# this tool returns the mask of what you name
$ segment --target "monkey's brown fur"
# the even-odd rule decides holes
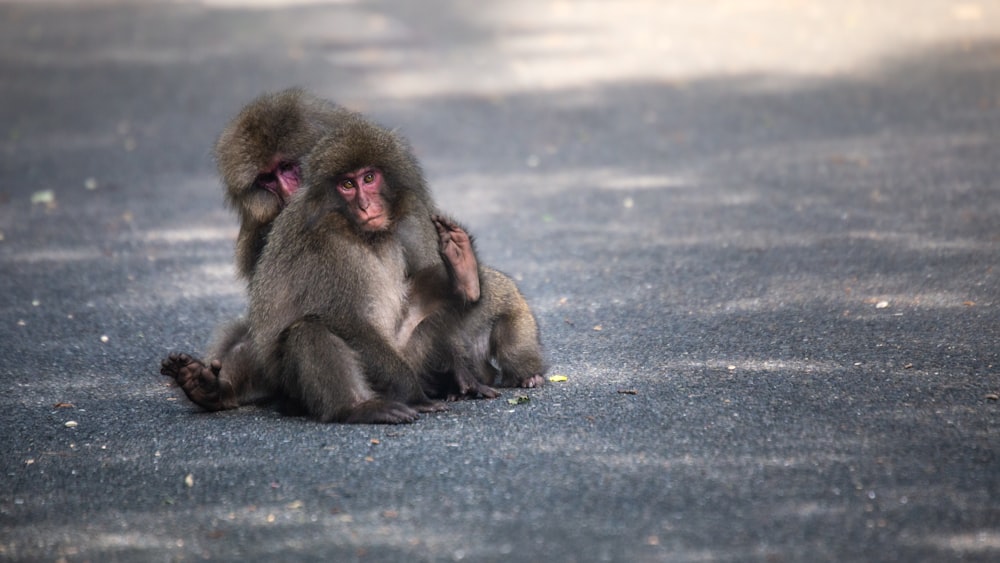
[[[295,88],[264,94],[249,102],[227,125],[215,143],[214,152],[227,203],[238,213],[240,228],[235,247],[235,261],[238,275],[249,283],[273,222],[287,204],[289,197],[266,188],[261,181],[269,177],[276,182],[279,163],[286,163],[293,168],[295,182],[301,182],[301,162],[322,137],[334,131],[341,122],[353,115],[349,110]],[[274,390],[267,384],[250,343],[249,328],[245,319],[237,319],[218,329],[208,352],[209,365],[184,354],[173,354],[163,361],[160,372],[173,377],[192,401],[208,410],[232,408],[272,394]]]
[[[406,187],[394,231],[403,251],[405,279],[410,288],[400,311],[407,329],[396,331],[397,346],[404,348],[412,371],[421,376],[425,390],[441,397],[498,396],[489,385],[532,387],[541,384],[544,368],[535,321],[525,300],[509,277],[482,265],[478,269],[483,298],[475,303],[479,290],[471,297],[456,280],[444,248],[446,237],[439,237],[429,217],[465,236],[464,231],[445,218],[438,218],[417,161],[401,138],[370,123],[359,115],[295,89],[259,97],[245,107],[221,135],[215,151],[229,202],[239,212],[241,225],[237,248],[237,264],[240,274],[251,282],[273,221],[287,203],[256,185],[258,175],[280,157],[301,163],[323,134],[331,135],[326,144],[344,136],[340,128],[362,133],[353,135],[355,162],[369,161],[367,150],[385,157],[387,183]],[[207,366],[187,356],[174,354],[164,361],[163,373],[173,376],[193,401],[209,410],[232,408],[263,396],[290,395],[321,419],[340,419],[322,408],[309,407],[311,393],[304,387],[290,389],[268,369],[270,358],[251,342],[247,321],[239,320],[221,330],[209,358],[217,358]],[[319,173],[348,165],[351,160],[347,151],[340,151],[331,159],[315,159],[311,166]],[[310,340],[301,333],[304,325],[297,321],[281,332],[285,343]],[[382,413],[392,422],[412,420],[413,410],[395,405]],[[285,288],[279,287],[257,292],[258,303],[283,297]],[[311,224],[330,208],[330,201],[318,198],[325,207],[314,205],[308,215]],[[344,302],[335,285],[325,284],[326,289],[312,291]],[[343,419],[356,422],[373,416],[363,409]],[[417,400],[407,399],[422,409],[429,408],[424,398],[414,393]],[[471,241],[467,236],[464,248],[476,263]],[[342,350],[344,358],[357,357],[354,351]],[[367,145],[354,142],[365,137]],[[349,283],[345,295],[352,295]],[[376,386],[387,387],[379,379]],[[270,322],[271,329],[281,324]]]
[[[419,168],[398,137],[359,118],[342,128],[340,134],[323,139],[307,158],[305,191],[277,217],[250,285],[249,319],[254,348],[258,351],[265,375],[282,393],[299,403],[311,415],[324,421],[400,423],[415,420],[417,410],[436,410],[421,387],[422,347],[410,343],[419,341],[423,322],[408,342],[398,342],[399,329],[406,323],[411,286],[401,228],[412,217],[430,221],[422,202],[430,199]],[[380,196],[391,218],[387,229],[368,233],[357,223],[348,203],[337,191],[336,184],[340,175],[369,165],[380,169],[385,181]]]
[[[247,104],[225,128],[216,142],[214,151],[217,165],[224,187],[227,202],[239,215],[240,228],[236,246],[236,264],[238,274],[246,280],[250,278],[272,223],[287,203],[276,195],[262,188],[258,181],[261,174],[271,172],[278,161],[286,161],[299,165],[322,137],[335,131],[336,127],[354,114],[347,109],[316,97],[300,89],[294,88],[275,93],[262,95]]]

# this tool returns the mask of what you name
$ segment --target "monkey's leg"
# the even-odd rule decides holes
[[[404,403],[380,397],[367,382],[361,361],[362,357],[343,340],[332,333],[321,323],[311,320],[300,320],[285,330],[281,347],[283,362],[281,371],[283,385],[287,393],[302,404],[309,414],[324,422],[409,424],[418,418],[417,411]]]
[[[184,391],[191,401],[207,410],[212,411],[235,408],[242,404],[247,404],[265,393],[261,373],[250,347],[249,327],[245,320],[237,320],[219,330],[219,335],[208,356],[213,359],[207,364],[186,354],[172,354],[161,363],[161,374],[171,376]]]
[[[455,382],[457,385],[457,391],[447,395],[446,400],[451,401],[480,398],[493,399],[500,396],[500,392],[493,388],[480,382],[472,370],[464,366],[455,370],[454,375]]]
[[[438,232],[440,251],[454,283],[456,292],[468,303],[476,303],[480,297],[480,285],[478,263],[472,244],[472,240],[466,231],[446,217],[436,214],[432,219]]]
[[[500,369],[501,386],[529,388],[538,387],[544,383],[543,374],[546,368],[537,336],[537,325],[530,314],[513,313],[501,316],[494,325],[490,335],[490,344],[492,355]]]
[[[496,370],[489,363],[489,334],[482,330],[480,334],[461,334],[457,339],[453,338],[448,345],[453,356],[453,378],[456,387],[447,395],[447,400],[452,401],[466,399],[484,398],[491,399],[501,396],[499,391],[490,386],[496,379]],[[485,375],[477,377],[477,370]]]
[[[226,381],[220,378],[221,364],[218,360],[214,361],[207,365],[201,361],[186,354],[171,354],[162,362],[160,373],[172,377],[185,393],[191,401],[206,410],[213,411],[235,408],[238,404],[234,399],[231,386],[227,385]]]
[[[266,382],[261,368],[252,349],[252,342],[249,332],[249,325],[245,319],[238,319],[218,329],[215,341],[206,357],[213,358],[208,363],[185,354],[172,354],[161,363],[161,374],[173,377],[191,401],[209,411],[213,411],[236,408],[273,394],[273,388]]]

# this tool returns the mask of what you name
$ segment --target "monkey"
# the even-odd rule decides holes
[[[506,387],[534,388],[544,385],[544,373],[549,369],[542,353],[537,321],[526,300],[511,278],[494,269],[485,267],[479,270],[481,283],[486,287],[480,307],[465,317],[461,332],[467,336],[465,341],[473,345],[470,360],[477,363],[480,369],[477,379],[482,384]]]
[[[249,340],[249,326],[244,318],[230,323],[222,329],[213,346],[218,355],[208,365],[186,354],[172,354],[161,363],[161,374],[171,376],[193,402],[209,411],[229,409],[260,400],[276,398],[277,389],[261,377],[259,364],[252,352]],[[435,215],[431,219],[440,234],[440,253],[452,255],[444,263],[453,279],[465,275],[467,280],[463,283],[445,284],[441,275],[433,276],[434,267],[424,268],[422,283],[429,289],[408,304],[408,316],[397,336],[399,343],[408,341],[415,328],[431,314],[450,294],[441,287],[454,287],[450,297],[467,304],[479,300],[479,274],[469,277],[469,270],[476,272],[476,260],[471,248],[471,239],[462,228],[443,215]],[[445,354],[433,373],[428,373],[425,380],[429,391],[439,389],[438,397],[450,400],[475,397],[496,398],[500,394],[491,387],[487,377],[477,378],[473,370],[458,370],[462,366],[473,365],[456,357],[466,344],[461,340],[444,338],[444,342],[451,343],[451,354]],[[464,260],[465,266],[457,267]]]
[[[430,397],[444,396],[450,400],[480,395],[491,398],[498,395],[491,393],[493,386],[531,388],[542,386],[547,366],[541,350],[537,322],[529,306],[511,278],[489,266],[480,266],[479,271],[482,299],[459,316],[456,327],[450,334],[447,349],[452,352],[444,360],[454,372],[453,378],[433,377],[427,383]]]
[[[244,106],[219,135],[213,150],[228,205],[238,213],[239,230],[235,246],[236,275],[249,283],[273,222],[302,184],[301,162],[319,139],[335,130],[337,125],[354,114],[350,110],[312,95],[299,88],[291,88],[279,92],[260,95]],[[272,391],[265,386],[249,344],[248,327],[244,319],[237,319],[219,328],[207,354],[212,360],[206,364],[186,354],[172,354],[161,363],[161,373],[172,377],[194,403],[209,411],[235,408],[241,404],[268,397]]]
[[[420,412],[432,412],[443,408],[429,398],[422,378],[441,357],[452,358],[452,369],[472,372],[471,385],[479,385],[480,377],[500,377],[501,384],[538,386],[543,368],[535,319],[511,279],[491,269],[476,267],[479,275],[455,281],[454,257],[439,260],[413,272],[408,228],[434,223],[441,255],[449,252],[448,242],[456,242],[458,252],[474,255],[472,244],[449,240],[453,225],[440,215],[428,217],[426,203],[431,199],[419,166],[402,138],[359,117],[320,142],[305,161],[305,190],[277,217],[250,284],[249,314],[250,332],[267,376],[282,393],[302,406],[306,413],[324,422],[403,423],[414,421]],[[510,362],[524,362],[521,370],[503,371]],[[480,294],[475,303],[468,303],[467,294],[475,289]],[[502,369],[486,365],[490,356],[495,356]],[[457,353],[478,347],[477,354]]]
[[[291,88],[279,92],[261,95],[246,105],[224,129],[215,143],[214,152],[217,167],[222,180],[227,204],[239,215],[239,230],[235,253],[238,276],[249,281],[272,223],[302,182],[301,171],[302,161],[320,139],[334,131],[340,123],[352,116],[353,112],[343,107],[310,94],[299,88]]]
[[[425,381],[426,390],[450,399],[480,396],[490,398],[500,395],[491,386],[495,381],[501,385],[530,387],[540,384],[543,367],[533,315],[511,280],[486,266],[479,269],[470,238],[460,226],[433,212],[434,206],[425,189],[413,204],[426,209],[403,218],[398,227],[408,247],[408,262],[411,269],[424,269],[443,258],[456,292],[466,304],[477,302],[479,294],[478,278],[490,279],[493,289],[479,310],[453,322],[481,334],[482,338],[443,338],[453,351]],[[216,145],[217,162],[227,191],[227,200],[240,214],[241,222],[236,254],[239,274],[250,281],[273,218],[279,214],[302,181],[301,160],[318,137],[336,130],[339,123],[358,117],[353,112],[311,96],[300,90],[293,89],[275,94],[267,94],[248,104],[225,130]],[[162,364],[160,372],[173,377],[193,402],[210,411],[231,408],[276,393],[271,381],[261,375],[249,348],[246,321],[236,321],[223,329],[214,346],[216,359],[207,365],[185,354],[173,354]],[[524,342],[515,347],[516,338],[490,339],[489,334],[498,334],[510,326],[523,326]],[[439,236],[435,237],[427,221],[411,220],[429,214]],[[476,343],[477,359],[458,353]],[[419,324],[423,316],[410,312],[410,325]],[[410,167],[420,171],[411,154],[407,155]],[[413,298],[412,310],[427,308]],[[535,374],[522,377],[520,369]],[[495,379],[498,366],[503,378]],[[437,344],[436,351],[450,349]],[[495,365],[488,360],[496,357]]]
[[[262,95],[247,104],[225,128],[216,142],[214,151],[227,202],[238,214],[240,227],[235,249],[237,275],[249,283],[273,221],[287,204],[302,182],[302,160],[320,138],[335,131],[339,124],[355,115],[352,111],[296,88]],[[253,356],[247,350],[247,328],[242,320],[236,320],[219,329],[210,348],[208,365],[186,354],[173,354],[161,363],[161,373],[172,376],[193,402],[208,410],[232,408],[247,400],[267,397],[269,390],[260,388]],[[474,301],[479,298],[475,256],[471,255],[454,277],[461,280],[467,299]],[[416,255],[425,261],[441,260],[435,247],[425,244]],[[426,226],[423,240],[414,235],[410,239],[430,241]],[[456,227],[451,223],[448,231],[455,232]]]
[[[237,210],[240,220],[240,231],[236,244],[237,271],[249,284],[274,219],[281,212],[302,182],[302,159],[321,136],[333,133],[342,121],[359,117],[355,113],[295,88],[276,93],[262,95],[245,106],[220,135],[215,152],[228,203]],[[260,368],[248,342],[248,328],[244,320],[237,320],[218,330],[208,365],[186,354],[172,354],[162,362],[160,372],[173,378],[193,402],[207,410],[222,410],[271,396],[275,391],[259,373]],[[473,252],[460,253],[463,235],[468,245],[469,238],[455,225],[442,216],[432,216],[433,203],[427,194],[413,204],[427,207],[421,213],[429,218],[417,224],[408,217],[399,224],[408,241],[418,241],[410,246],[410,265],[416,270],[441,261],[438,245],[452,249],[446,266],[460,285],[457,289],[465,301],[474,302],[479,298],[477,263]],[[472,389],[486,397],[497,396],[489,387],[465,385],[463,389]],[[438,225],[446,235],[439,239],[433,225]]]
[[[491,386],[532,388],[542,385],[544,381],[542,375],[547,369],[541,349],[536,318],[512,279],[489,266],[479,265],[478,270],[482,299],[470,307],[457,311],[451,310],[447,323],[454,328],[441,336],[449,342],[447,346],[437,346],[436,350],[443,353],[435,358],[438,368],[425,379],[425,387],[431,397],[442,397],[451,400],[480,396],[493,399],[500,394]],[[451,236],[459,240],[454,251],[475,254],[472,238],[465,229],[442,217],[434,223],[443,242]],[[440,377],[438,372],[452,372],[454,377]],[[452,257],[446,264],[458,261]],[[443,244],[442,253],[447,252]]]
[[[441,259],[427,271],[409,272],[405,242],[413,226],[405,222],[412,217],[430,223],[424,203],[430,199],[421,172],[402,140],[392,133],[359,118],[319,142],[307,159],[304,190],[275,220],[249,286],[249,329],[267,377],[275,387],[319,421],[355,423],[405,423],[414,421],[420,411],[431,412],[442,408],[425,394],[420,375],[425,366],[426,347],[433,348],[433,313],[451,286],[430,270],[451,276]],[[422,296],[411,301],[413,291]],[[419,319],[411,323],[407,318],[412,315]]]

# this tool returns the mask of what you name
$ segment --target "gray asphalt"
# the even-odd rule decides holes
[[[202,2],[0,2],[0,470],[0,559],[15,561],[996,561],[1000,556],[1000,352],[997,347],[1000,300],[1000,4],[985,1],[711,2],[299,2],[217,0]],[[515,277],[537,313],[552,371],[568,380],[526,392],[529,402],[469,401],[402,427],[325,425],[256,407],[216,414],[200,413],[156,371],[170,351],[201,351],[218,323],[242,314],[246,298],[231,268],[235,219],[224,207],[209,149],[225,121],[250,97],[294,85],[302,85],[396,128],[414,143],[440,204],[476,233],[481,259]]]

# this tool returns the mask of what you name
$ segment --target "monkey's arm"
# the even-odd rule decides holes
[[[449,218],[438,212],[427,202],[414,201],[413,210],[400,220],[397,233],[405,250],[408,271],[412,277],[419,272],[422,278],[440,286],[448,300],[462,306],[477,302],[480,296],[478,262],[473,245],[473,239],[462,227]]]
[[[476,303],[480,297],[480,283],[478,267],[478,260],[474,249],[472,237],[459,225],[443,215],[432,215],[432,220],[438,233],[439,251],[447,270],[451,286],[457,297],[467,304]]]

